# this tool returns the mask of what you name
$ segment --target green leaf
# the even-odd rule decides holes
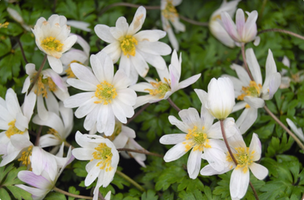
[[[187,174],[183,168],[176,166],[171,166],[162,171],[161,175],[159,177],[156,182],[155,188],[158,192],[160,190],[164,190],[168,189],[168,187],[174,183],[181,182],[182,178],[185,176],[187,176]]]
[[[45,198],[45,200],[55,200],[53,199],[60,200],[66,200],[66,198],[64,194],[56,192],[52,192],[48,193],[48,194]]]
[[[158,197],[155,192],[156,191],[150,190],[149,190],[145,192],[141,195],[141,200],[157,200],[158,198]]]

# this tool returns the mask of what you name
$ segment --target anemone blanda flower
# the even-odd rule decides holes
[[[70,49],[73,46],[77,39],[77,36],[73,35],[70,35],[70,27],[66,25],[67,21],[66,17],[54,14],[49,17],[47,21],[44,17],[40,17],[37,21],[36,24],[32,30],[35,36],[36,44],[40,50],[47,54],[47,58],[50,65],[53,70],[57,73],[61,73],[63,69],[62,63],[60,59],[63,53]]]
[[[171,63],[169,66],[169,72],[167,68],[163,70],[157,70],[161,81],[150,79],[152,78],[146,78],[148,83],[139,83],[131,86],[132,89],[139,92],[150,93],[147,95],[137,97],[137,100],[134,108],[136,108],[147,103],[152,103],[157,102],[164,99],[168,99],[170,96],[172,94],[180,89],[184,88],[194,83],[200,78],[201,74],[195,75],[181,82],[180,83],[181,69],[181,61],[182,63],[181,54],[179,59],[175,50],[172,52]]]
[[[302,140],[303,143],[304,141],[304,136],[303,132],[301,128],[297,128],[293,121],[291,121],[288,117],[286,120],[288,125],[289,125],[293,132],[297,135],[300,140]]]
[[[110,140],[97,135],[81,134],[78,130],[75,137],[77,143],[82,147],[78,148],[75,148],[71,151],[74,157],[79,160],[91,160],[86,166],[86,171],[89,173],[86,177],[84,182],[85,186],[89,186],[97,177],[98,181],[94,190],[94,194],[93,199],[96,200],[98,199],[99,188],[102,186],[107,187],[113,179],[116,171],[119,160],[119,155],[114,145]]]
[[[19,154],[18,150],[14,146],[11,140],[14,135],[22,135],[29,140],[28,126],[32,115],[35,104],[36,95],[33,93],[25,96],[23,105],[20,107],[16,94],[11,88],[7,90],[5,100],[0,97],[0,129],[3,130],[0,134],[0,156],[2,153],[2,160],[0,166],[4,166],[8,163],[14,160]]]
[[[172,45],[174,49],[178,51],[179,47],[179,44],[175,36],[172,28],[170,24],[171,22],[174,28],[175,28],[176,32],[180,32],[178,31],[184,32],[185,30],[185,26],[179,20],[178,13],[175,7],[176,6],[177,6],[183,1],[181,0],[161,0],[161,17],[163,30],[167,32],[168,34],[169,40]]]
[[[95,26],[94,30],[99,38],[110,44],[101,50],[109,55],[114,63],[116,63],[120,57],[119,69],[123,70],[131,79],[132,83],[136,83],[138,78],[138,73],[141,77],[145,77],[149,69],[148,63],[159,69],[163,69],[167,66],[162,56],[171,54],[171,49],[167,44],[157,41],[166,35],[166,32],[159,30],[147,30],[138,32],[141,28],[144,22],[146,15],[146,9],[141,5],[137,10],[131,24],[129,25],[124,17],[121,17],[117,19],[115,28],[100,24]]]
[[[66,99],[69,95],[65,81],[54,71],[51,69],[45,69],[47,70],[42,70],[35,85],[34,86],[31,92],[35,91],[34,92],[37,96],[37,110],[38,114],[41,119],[46,120],[48,116],[48,111],[54,112],[59,116],[59,104],[56,97],[62,101]],[[37,73],[35,69],[35,65],[31,63],[26,65],[26,72],[29,76],[25,79],[22,91],[22,93],[26,93],[28,90]]]
[[[266,76],[263,84],[262,79],[261,70],[252,48],[246,50],[246,57],[249,68],[253,78],[252,81],[249,76],[243,67],[235,64],[230,67],[235,70],[239,78],[232,77],[234,76],[224,75],[231,79],[233,83],[235,96],[238,100],[242,100],[237,103],[233,109],[235,111],[245,108],[243,112],[236,122],[242,133],[246,132],[251,126],[255,121],[257,117],[257,109],[264,106],[264,100],[268,100],[271,99],[279,87],[281,82],[281,75],[277,70],[275,62],[271,51],[269,49],[266,64]]]
[[[132,107],[135,103],[136,99],[136,95],[135,91],[129,88],[130,82],[129,78],[120,69],[114,74],[114,67],[111,59],[106,53],[102,51],[95,55],[91,55],[90,59],[93,72],[86,67],[77,63],[72,63],[71,66],[73,72],[78,79],[72,78],[67,80],[68,84],[76,88],[86,91],[72,96],[65,100],[64,103],[65,107],[73,108],[78,106],[78,108],[75,112],[75,116],[79,118],[86,116],[84,123],[84,127],[86,130],[90,130],[94,133],[96,130],[101,133],[104,132],[107,137],[113,133],[115,125],[115,118],[122,123],[127,123],[127,117],[132,117],[134,113],[134,108]]]
[[[231,16],[226,12],[222,12],[221,15],[222,24],[223,26],[230,36],[236,43],[239,47],[242,43],[248,43],[254,40],[255,40],[254,45],[258,45],[260,39],[257,35],[257,28],[256,21],[258,16],[258,12],[256,11],[252,11],[251,13],[247,12],[248,16],[247,20],[245,20],[245,17],[244,12],[242,9],[238,9],[236,13],[236,24],[232,21]]]
[[[223,12],[227,12],[232,18],[232,16],[235,12],[237,5],[238,4],[240,0],[235,0],[227,2],[226,0],[223,0],[223,2],[219,8],[215,11],[213,13],[210,18],[209,22],[209,26],[210,30],[214,37],[215,37],[225,45],[232,48],[235,46],[234,40],[231,38],[225,29],[222,24],[221,17],[221,13]]]
[[[188,159],[187,166],[188,173],[190,178],[195,179],[198,175],[200,170],[201,162],[202,155],[209,163],[211,165],[219,171],[223,170],[223,159],[225,159],[225,154],[222,148],[225,144],[222,140],[222,135],[219,121],[213,124],[214,117],[202,106],[201,112],[201,116],[199,116],[199,113],[193,108],[182,110],[178,113],[182,121],[180,121],[173,116],[169,116],[169,120],[171,124],[176,125],[183,133],[170,134],[162,136],[159,143],[169,145],[175,144],[175,146],[173,147],[165,154],[164,159],[167,163],[175,160],[179,158],[185,154],[191,149],[191,152]],[[235,134],[237,128],[232,118],[228,118],[224,121],[224,125],[228,138]]]

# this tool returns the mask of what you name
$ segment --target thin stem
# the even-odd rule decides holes
[[[34,80],[32,81],[27,93],[29,94],[36,83],[37,82],[41,72],[45,64],[47,59],[47,55],[45,55],[42,63],[35,77],[34,76]]]
[[[207,22],[200,22],[187,18],[183,16],[179,15],[179,18],[191,24],[195,25],[208,27],[209,25],[209,23]]]
[[[304,36],[298,34],[287,30],[281,29],[266,29],[261,31],[260,30],[257,34],[257,35],[267,32],[279,32],[291,35],[300,39],[304,40]]]
[[[145,191],[145,189],[132,179],[128,176],[122,172],[120,171],[116,171],[116,173],[126,180],[132,184],[138,189],[143,192]]]
[[[146,150],[128,149],[130,148],[119,148],[116,150],[121,151],[126,151],[139,153],[149,155],[156,156],[162,158],[163,158],[163,155],[158,154],[156,153],[150,152]]]
[[[259,200],[256,190],[255,190],[253,185],[249,180],[249,184],[253,191],[254,195],[257,200]]]
[[[244,65],[244,67],[247,72],[247,73],[252,81],[254,80],[252,75],[249,69],[246,61],[245,52],[245,43],[242,43],[241,48],[242,54]]]
[[[129,119],[126,124],[130,123],[132,121],[141,113],[151,104],[148,103],[146,104],[136,113],[132,116],[133,117]]]
[[[105,12],[111,8],[119,6],[123,6],[127,7],[138,8],[140,5],[130,3],[122,2],[117,2],[119,3],[115,3],[108,6],[102,9],[100,13],[97,15],[100,16]],[[143,6],[148,10],[159,10],[160,8],[160,6]]]
[[[38,146],[41,133],[43,125],[42,127],[40,124],[40,126],[37,133],[36,138],[35,145]]]
[[[28,62],[26,58],[22,44],[23,43],[21,43],[19,38],[17,38],[17,41],[20,47],[21,52],[24,60],[27,65]]]
[[[79,195],[70,193],[60,189],[56,187],[54,187],[53,190],[57,192],[61,193],[68,196],[81,199],[81,198],[84,199],[93,199],[93,197]]]
[[[264,108],[269,115],[285,130],[296,142],[302,150],[304,150],[304,146],[302,142],[297,138],[295,134],[288,129],[276,116],[272,113],[266,105],[264,105]]]
[[[261,22],[262,20],[263,14],[267,1],[268,0],[263,0],[262,6],[260,12],[259,11],[259,16],[258,21]]]
[[[170,104],[173,108],[179,112],[181,109],[169,98],[167,99]]]

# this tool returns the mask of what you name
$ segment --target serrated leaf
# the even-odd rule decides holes
[[[155,192],[156,191],[150,190],[148,190],[142,194],[141,197],[142,200],[157,200],[158,198],[158,197]]]
[[[66,200],[66,198],[64,194],[56,192],[52,192],[48,193],[48,194],[45,198],[45,200],[55,200],[53,199],[60,200]]]
[[[168,188],[169,186],[174,183],[180,182],[184,176],[187,176],[187,174],[181,167],[175,166],[171,166],[163,170],[163,171],[159,177],[156,182],[155,189],[158,191],[162,189],[163,190],[169,189]]]

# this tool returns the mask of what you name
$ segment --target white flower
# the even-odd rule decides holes
[[[259,41],[259,37],[257,37],[257,27],[256,22],[258,15],[257,11],[252,11],[251,13],[247,12],[248,16],[247,20],[245,20],[245,17],[244,12],[242,9],[238,9],[236,13],[236,24],[232,21],[231,16],[226,12],[221,13],[221,19],[223,23],[222,24],[225,29],[233,40],[234,40],[239,47],[241,43],[247,43],[252,41],[256,39],[255,44],[256,45],[258,45]]]
[[[77,63],[71,64],[72,70],[78,79],[71,78],[67,80],[68,84],[76,88],[86,91],[86,92],[75,94],[64,101],[64,106],[70,108],[79,107],[75,112],[75,117],[80,118],[86,116],[84,123],[84,128],[87,130],[96,130],[101,133],[104,132],[107,137],[113,133],[115,125],[115,117],[122,123],[126,123],[128,118],[132,117],[134,113],[133,105],[135,104],[136,98],[136,94],[133,89],[128,88],[130,81],[128,77],[120,69],[114,74],[114,66],[109,56],[104,52],[100,52],[95,55],[91,55],[90,60],[93,72],[86,67]]]
[[[37,20],[36,24],[32,30],[35,36],[35,40],[37,45],[40,50],[47,54],[47,58],[50,65],[53,70],[57,73],[61,73],[63,69],[62,67],[62,63],[60,59],[63,53],[68,50],[73,46],[77,39],[76,35],[70,35],[70,27],[66,25],[67,20],[64,16],[60,16],[56,14],[54,14],[49,17],[48,21],[42,17]]]
[[[179,44],[175,36],[172,28],[170,24],[171,22],[177,33],[178,32],[180,31],[183,32],[185,31],[185,26],[179,20],[178,13],[175,7],[176,6],[177,6],[183,1],[181,0],[161,0],[161,17],[163,30],[167,32],[168,34],[169,40],[172,45],[174,49],[178,51],[179,47]]]
[[[238,4],[240,0],[235,0],[228,2],[225,0],[223,0],[223,2],[219,8],[215,11],[213,13],[210,18],[209,23],[209,27],[212,34],[220,41],[225,45],[232,48],[235,46],[234,40],[232,39],[224,28],[222,24],[221,17],[221,13],[223,12],[227,12],[232,18],[232,16],[235,12],[237,5]]]
[[[280,73],[281,73],[281,82],[280,87],[281,89],[288,88],[290,85],[291,78],[287,76],[283,76],[286,75],[287,71],[287,70],[283,68]],[[290,63],[289,59],[285,56],[284,56],[282,61],[283,65],[289,68],[290,68]]]
[[[182,110],[178,113],[182,121],[180,121],[173,116],[169,116],[169,120],[171,124],[175,125],[184,133],[171,134],[165,135],[160,138],[160,143],[163,144],[170,145],[175,144],[175,146],[173,147],[165,154],[164,159],[167,163],[175,160],[179,158],[185,154],[191,149],[192,149],[188,159],[187,165],[188,173],[190,178],[194,179],[198,176],[201,164],[201,158],[203,154],[205,159],[209,162],[210,166],[211,165],[219,171],[223,169],[224,167],[222,163],[225,158],[225,154],[222,148],[225,144],[222,140],[222,135],[220,126],[220,122],[213,124],[213,118],[207,110],[202,105],[201,115],[193,108]],[[227,118],[224,122],[224,126],[226,131],[227,137],[229,137],[235,134],[236,128],[233,118]]]
[[[304,142],[304,136],[303,132],[301,128],[297,128],[295,124],[288,118],[286,120],[288,125],[289,125],[292,130],[298,137],[298,138]]]
[[[277,90],[281,82],[281,75],[277,71],[276,65],[271,51],[269,49],[266,64],[266,76],[263,84],[262,79],[261,70],[252,48],[246,50],[246,57],[250,71],[254,80],[251,80],[244,68],[238,65],[234,64],[230,67],[235,70],[239,78],[240,79],[227,75],[232,81],[234,86],[235,97],[239,100],[243,100],[237,103],[233,109],[235,111],[246,108],[236,122],[240,129],[242,133],[246,132],[251,126],[255,121],[257,117],[257,109],[264,106],[264,100],[268,100],[271,99]]]
[[[181,69],[181,61],[182,63],[181,54],[179,60],[175,49],[172,54],[171,60],[171,64],[169,66],[169,72],[167,68],[163,70],[157,70],[161,81],[150,79],[152,78],[145,78],[149,83],[139,83],[130,87],[135,90],[135,91],[149,93],[149,95],[141,96],[138,97],[134,108],[136,108],[147,103],[154,103],[164,99],[169,99],[170,95],[177,91],[190,85],[197,81],[202,74],[198,74],[193,76],[181,82],[180,83]]]
[[[123,157],[126,158],[134,158],[142,167],[146,167],[145,163],[144,162],[146,159],[146,155],[141,153],[131,152],[120,152]],[[124,148],[133,149],[137,150],[146,151],[143,147],[136,142],[133,138],[129,138]]]
[[[41,119],[46,120],[48,116],[48,111],[54,112],[59,116],[59,104],[56,97],[62,101],[66,99],[69,95],[66,84],[62,78],[54,71],[51,69],[46,69],[41,72],[36,83],[33,88],[31,92],[34,92],[37,96],[37,110],[38,114]],[[34,79],[37,73],[35,69],[35,65],[31,63],[26,65],[26,72],[28,76],[25,80],[23,85],[22,92],[23,93],[27,92],[30,85]]]
[[[89,186],[97,178],[98,178],[96,186],[94,190],[94,195],[93,199],[96,200],[98,199],[99,187],[104,186],[102,187],[107,187],[113,179],[116,171],[119,160],[119,155],[114,145],[110,140],[97,135],[93,135],[81,134],[78,130],[75,137],[77,143],[82,147],[80,148],[76,148],[72,150],[72,153],[75,158],[79,160],[91,160],[86,166],[86,170],[88,174],[84,181],[85,186]]]
[[[26,24],[25,23],[21,15],[15,10],[9,7],[7,7],[7,11],[11,16],[14,20],[21,24],[21,25],[25,30],[30,31],[31,29],[31,27]]]
[[[231,175],[230,184],[230,194],[232,199],[239,199],[243,198],[246,193],[249,183],[250,177],[249,168],[254,176],[260,180],[264,179],[268,174],[268,169],[261,165],[255,162],[260,160],[261,156],[261,144],[258,138],[257,134],[253,133],[252,139],[249,147],[247,147],[241,135],[242,134],[236,134],[228,139],[229,143],[229,147],[231,145],[233,154],[238,164],[236,167],[228,151],[226,149],[226,158],[223,160],[226,162],[225,166],[226,166],[224,170],[220,171],[216,170],[210,165],[205,166],[201,171],[201,175],[208,176],[218,174],[222,174],[234,168],[234,169]]]
[[[85,31],[89,32],[92,30],[89,28],[87,28],[91,25],[88,23],[83,21],[69,20],[67,21],[67,25],[80,29]]]
[[[138,32],[141,28],[145,19],[146,15],[146,9],[141,5],[137,10],[134,17],[132,22],[129,26],[125,18],[121,17],[117,19],[115,27],[109,27],[105,25],[96,25],[94,29],[97,36],[106,42],[111,43],[102,50],[102,51],[106,52],[111,58],[114,63],[116,63],[120,57],[119,69],[123,70],[131,79],[132,83],[136,83],[138,78],[138,74],[143,77],[145,77],[149,69],[148,63],[155,67],[159,69],[163,69],[167,66],[164,60],[161,56],[163,55],[167,55],[171,53],[171,48],[167,44],[157,41],[162,38],[167,34],[163,31],[157,30],[147,30]]]
[[[13,145],[11,139],[16,135],[22,135],[29,140],[28,126],[32,115],[35,104],[36,95],[32,93],[28,95],[25,95],[23,107],[20,107],[16,93],[11,89],[7,89],[5,100],[0,97],[0,129],[3,130],[0,134],[0,156],[2,153],[2,160],[0,166],[4,166],[15,159],[19,155],[20,151]]]

